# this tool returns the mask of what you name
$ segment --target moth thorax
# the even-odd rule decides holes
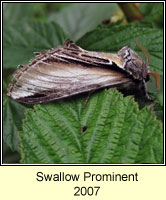
[[[130,74],[134,79],[142,80],[147,78],[148,74],[148,70],[146,64],[142,58],[134,51],[127,46],[126,46],[119,50],[118,52],[118,56],[120,56],[124,63],[124,70]]]

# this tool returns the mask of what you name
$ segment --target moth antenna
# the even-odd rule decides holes
[[[136,44],[141,50],[144,54],[146,58],[146,64],[148,67],[149,63],[150,57],[149,53],[145,47],[143,47],[134,37],[134,40]],[[155,78],[156,83],[156,87],[159,91],[160,89],[160,77],[159,73],[155,72],[150,72],[149,70],[148,74],[153,77]]]
[[[160,90],[160,77],[159,73],[155,72],[149,72],[149,75],[155,78],[156,84],[157,89]]]
[[[145,47],[143,47],[134,37],[134,40],[139,49],[142,51],[146,58],[146,65],[148,66],[149,65],[150,57],[149,53]]]

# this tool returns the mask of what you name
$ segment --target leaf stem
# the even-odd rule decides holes
[[[118,3],[120,7],[124,13],[126,17],[128,22],[131,22],[136,20],[140,20],[144,17],[138,8],[139,7],[136,7],[134,3]]]

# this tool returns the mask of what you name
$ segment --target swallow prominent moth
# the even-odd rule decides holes
[[[44,103],[78,94],[95,90],[102,88],[110,87],[119,89],[135,85],[139,85],[139,87],[143,89],[147,98],[150,99],[147,92],[146,81],[149,81],[149,75],[154,75],[159,86],[159,75],[154,72],[150,72],[149,68],[142,58],[135,52],[127,46],[126,46],[119,50],[117,54],[98,52],[84,50],[68,38],[63,45],[53,49],[37,53],[35,58],[28,64],[24,66],[22,65],[18,66],[18,70],[14,73],[13,80],[13,84],[10,85],[7,95],[19,102],[24,103]]]

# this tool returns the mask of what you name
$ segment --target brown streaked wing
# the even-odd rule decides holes
[[[67,63],[55,62],[45,63],[43,59],[42,62],[39,62],[35,65],[30,67],[26,70],[19,74],[18,78],[16,79],[14,84],[9,87],[8,96],[10,96],[17,101],[24,103],[43,103],[71,96],[77,94],[94,90],[101,88],[108,87],[119,87],[125,83],[133,84],[133,81],[129,78],[126,77],[126,74],[116,72],[112,70],[96,67],[95,66],[90,68],[86,66],[80,64],[74,63]]]

